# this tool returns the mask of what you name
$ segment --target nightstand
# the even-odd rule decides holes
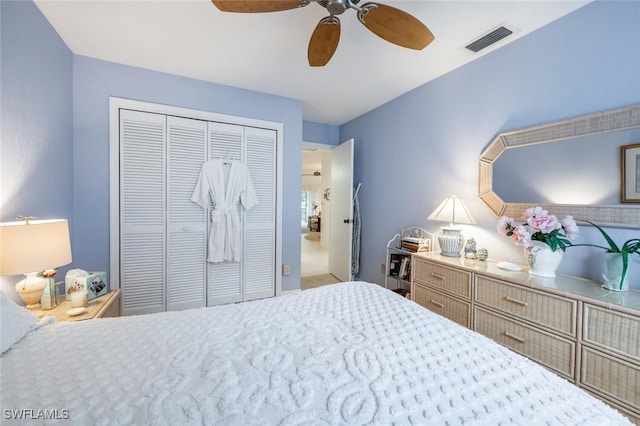
[[[97,318],[114,317],[119,317],[121,314],[121,290],[117,289],[97,298],[90,300],[86,308],[86,312],[82,314],[74,316],[70,316],[65,313],[71,309],[70,301],[65,300],[65,295],[58,295],[59,304],[54,309],[48,310],[36,310],[30,311],[40,319],[46,316],[54,316],[57,322],[65,322],[78,321]]]

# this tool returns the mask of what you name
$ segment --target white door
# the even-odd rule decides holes
[[[329,272],[342,281],[351,281],[352,245],[353,210],[353,138],[332,149],[331,164],[330,208],[331,216],[331,224],[329,238]]]
[[[206,122],[151,113],[127,110],[122,110],[120,116],[120,148],[122,159],[120,163],[120,230],[121,275],[120,281],[123,293],[123,311],[124,315],[153,313],[168,310],[177,310],[205,306],[205,215],[201,208],[189,200],[198,176],[199,166],[205,160],[206,144]]]
[[[272,129],[257,128],[233,124],[209,122],[209,159],[226,157],[245,164],[249,170],[258,202],[250,211],[246,212],[238,204],[237,209],[241,221],[243,250],[240,262],[208,263],[208,306],[252,300],[274,296],[276,292],[276,244],[277,230],[276,226],[277,202],[277,132]]]
[[[119,115],[119,148],[120,156],[118,172],[119,192],[119,207],[118,213],[120,233],[118,265],[119,269],[118,277],[122,293],[122,309],[124,315],[152,313],[166,311],[166,264],[165,260],[166,242],[166,191],[165,186],[166,154],[166,116],[162,115],[136,111],[122,110]]]
[[[167,159],[166,163],[167,189],[167,209],[166,218],[167,224],[166,259],[167,310],[181,310],[206,306],[205,266],[206,250],[206,213],[195,203],[190,200],[195,184],[198,180],[199,168],[206,158],[207,121],[167,116]]]

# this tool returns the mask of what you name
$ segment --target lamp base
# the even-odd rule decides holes
[[[16,284],[15,288],[26,305],[26,308],[32,310],[37,309],[41,306],[39,302],[41,298],[45,288],[49,283],[49,279],[37,276],[37,273],[24,274],[27,277]]]
[[[440,254],[447,257],[460,257],[460,253],[464,245],[464,239],[461,233],[461,229],[452,227],[442,227],[441,232],[438,236],[438,240],[441,251]]]

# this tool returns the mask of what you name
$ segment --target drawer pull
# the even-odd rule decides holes
[[[434,272],[431,273],[432,276],[437,278],[441,280],[445,280],[445,276],[439,274]]]
[[[442,303],[438,302],[434,300],[430,300],[431,303],[441,308],[444,308],[445,305]]]
[[[506,300],[513,303],[526,307],[528,306],[528,302],[525,301],[521,301],[517,299],[515,299],[509,296],[506,296],[505,299]]]
[[[516,336],[512,334],[507,331],[506,330],[503,334],[508,337],[519,342],[524,344],[525,342],[525,340],[523,338]]]

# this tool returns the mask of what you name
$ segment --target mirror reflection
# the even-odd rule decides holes
[[[640,142],[640,104],[498,134],[481,154],[478,163],[478,197],[498,216],[517,217],[526,208],[538,205],[558,216],[571,215],[577,220],[589,220],[604,226],[612,226],[640,228],[640,203],[620,203],[620,147]]]
[[[620,203],[620,146],[640,142],[640,129],[595,135],[567,140],[509,148],[493,163],[493,190],[507,203],[576,204],[616,205]]]

